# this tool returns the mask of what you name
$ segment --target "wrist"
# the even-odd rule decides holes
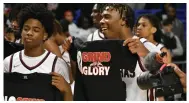
[[[63,93],[71,93],[71,87],[69,85],[68,87],[61,91]]]

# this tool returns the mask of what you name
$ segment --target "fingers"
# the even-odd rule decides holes
[[[139,39],[135,38],[136,39],[130,38],[126,40],[125,40],[123,44],[123,46],[128,45],[129,49],[132,53],[137,53],[137,49],[140,45],[140,43]]]
[[[71,41],[69,39],[65,39],[67,40],[64,40],[64,42],[62,46],[65,51],[68,51],[71,44]]]
[[[174,67],[174,70],[177,75],[181,78],[185,76],[186,74],[182,71],[181,71],[177,65],[172,63],[170,63],[166,66],[170,66]]]
[[[175,73],[181,78],[185,77],[185,73],[182,71],[177,67],[175,68],[174,69]]]
[[[60,80],[62,78],[59,76],[52,76],[52,80]]]
[[[61,81],[53,79],[52,78],[52,83],[59,83]]]
[[[128,47],[130,47],[135,46],[135,47],[139,46],[140,42],[139,39],[134,39],[130,38],[128,39],[123,42],[123,46],[128,45]]]
[[[134,39],[130,38],[128,39],[123,42],[123,46],[126,46],[128,43],[133,42],[136,40]]]
[[[52,85],[58,87],[58,83],[52,82]]]
[[[61,75],[55,72],[51,72],[50,74],[54,76],[61,76]]]
[[[137,53],[136,47],[132,46],[134,47],[129,47],[129,50],[133,53]]]

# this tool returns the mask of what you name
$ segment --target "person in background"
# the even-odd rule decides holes
[[[7,28],[5,33],[4,36],[5,39],[10,42],[14,42],[15,40],[15,36],[13,30],[11,28]]]
[[[102,16],[100,12],[100,6],[103,4],[94,4],[94,6],[93,6],[91,15],[93,22],[94,27],[97,28],[93,33],[89,34],[88,39],[87,37],[87,41],[100,40],[105,39],[104,34],[102,34],[100,26],[100,21],[102,18]]]
[[[11,24],[10,28],[13,30],[15,37],[15,38],[14,42],[17,43],[23,44],[20,32],[19,31],[20,28],[18,22],[18,15],[21,10],[22,9],[31,4],[26,3],[26,4],[21,3],[19,4],[15,4],[12,9],[9,15],[9,19]]]
[[[167,10],[167,14],[168,18],[166,19],[170,19],[172,22],[172,31],[180,40],[183,47],[184,48],[186,48],[186,42],[184,36],[184,26],[182,22],[176,17],[176,7],[171,5],[170,5]]]
[[[77,36],[79,31],[79,29],[75,23],[73,21],[73,17],[74,19],[73,14],[71,10],[68,10],[64,12],[64,20],[65,18],[68,22],[69,20],[70,25],[69,23],[69,32],[71,36]]]
[[[164,43],[166,48],[168,48],[171,54],[171,55],[173,58],[177,56],[182,56],[184,52],[183,49],[182,45],[181,44],[180,39],[176,36],[178,35],[175,35],[172,31],[173,26],[172,25],[172,21],[169,19],[167,19],[163,21],[162,24],[163,28],[162,31],[164,35],[164,37],[167,37],[164,39],[165,43]]]
[[[160,19],[158,20],[162,21],[168,18],[167,16],[167,12],[168,8],[170,5],[175,5],[170,3],[169,3],[165,3],[164,2],[163,7],[161,11],[156,13],[156,16]]]
[[[94,32],[94,28],[91,28],[90,25],[89,18],[85,17],[87,16],[82,15],[78,18],[77,22],[79,30],[77,35],[74,36],[77,37],[84,41],[84,42],[87,41],[87,37],[90,36],[88,35]]]
[[[136,25],[136,31],[135,31],[137,36],[145,38],[150,42],[154,44],[154,46],[155,44],[157,48],[163,52],[166,52],[167,54],[167,58],[165,62],[168,63],[172,62],[171,61],[171,57],[170,53],[166,47],[164,47],[164,44],[163,46],[161,39],[162,41],[162,33],[160,27],[160,22],[156,16],[151,14],[143,14],[145,15],[141,15],[137,20],[136,23],[135,27]]]
[[[71,67],[69,59],[69,54],[67,58],[67,55],[65,59],[65,56],[63,56],[65,52],[64,53],[62,49],[64,48],[60,48],[63,46],[61,45],[64,45],[67,40],[65,39],[67,38],[65,33],[67,32],[62,32],[62,27],[60,23],[58,23],[60,22],[56,20],[55,19],[53,23],[54,27],[53,31],[52,36],[48,37],[50,38],[48,39],[44,42],[44,48],[51,52],[60,58],[62,58],[66,63],[69,68],[70,84],[72,84],[73,80]]]

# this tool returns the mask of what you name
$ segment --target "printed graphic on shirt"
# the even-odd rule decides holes
[[[82,54],[79,50],[77,57],[78,55],[78,59],[77,59],[79,64],[79,68],[80,72],[84,75],[91,75],[106,76],[108,75],[110,68],[111,67],[103,64],[106,63],[110,62],[111,58],[111,56],[110,52],[82,52]],[[87,65],[82,65],[82,62],[86,64],[89,64]]]

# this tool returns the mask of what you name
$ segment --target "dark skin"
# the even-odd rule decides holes
[[[95,4],[93,7],[91,15],[93,22],[94,25],[98,28],[100,28],[100,21],[102,18],[101,14],[98,7],[99,4]]]
[[[44,41],[47,37],[47,33],[46,35],[45,30],[41,23],[38,20],[34,19],[28,19],[24,24],[22,31],[22,34],[24,45],[25,50],[24,51],[25,55],[32,57],[36,57],[42,55],[45,51],[43,45],[43,39]]]
[[[24,51],[25,55],[32,57],[36,57],[42,55],[45,51],[43,44],[43,39],[44,41],[47,37],[47,34],[41,22],[36,19],[31,18],[31,19],[26,20],[23,26],[22,33],[23,40],[24,44]],[[69,101],[73,100],[72,93],[69,84],[65,81],[64,77],[57,73],[52,73],[53,77],[52,78],[52,85],[56,86],[64,95],[64,97],[63,97],[65,101]],[[61,88],[64,87],[64,89]]]
[[[123,46],[124,46],[128,45],[129,49],[132,53],[136,53],[141,57],[146,56],[149,51],[148,51],[140,41],[139,38],[132,38],[133,36],[131,28],[126,26],[126,21],[120,17],[120,15],[119,11],[112,7],[107,6],[105,10],[103,11],[102,16],[103,17],[101,21],[100,20],[102,32],[108,39],[114,39],[125,40],[123,44]]]
[[[71,44],[67,38],[66,40],[66,37],[62,34],[56,33],[58,34],[51,36],[46,42],[45,40],[44,47],[44,48],[48,50],[49,51],[50,51],[57,56],[63,59],[62,56],[63,55],[60,50],[59,47],[61,44],[62,46],[65,52],[66,51],[69,49],[69,45]],[[70,76],[70,83],[71,85],[74,79],[73,76],[74,74],[71,72],[74,70],[70,69],[69,68]]]

